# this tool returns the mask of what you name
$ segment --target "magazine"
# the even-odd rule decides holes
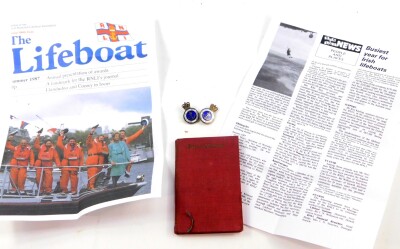
[[[244,80],[233,107],[223,128],[224,135],[232,134],[239,135],[240,147],[242,198],[245,224],[275,234],[294,238],[330,248],[372,248],[377,234],[399,160],[398,152],[400,137],[398,126],[400,120],[399,71],[393,66],[399,64],[398,48],[390,40],[379,41],[369,33],[367,37],[360,37],[360,32],[349,34],[332,33],[281,21],[273,21],[260,47],[258,57]]]
[[[139,19],[92,20],[81,22],[60,23],[56,22],[12,24],[9,28],[7,49],[8,73],[6,78],[8,87],[7,98],[7,126],[2,126],[1,134],[3,150],[1,154],[2,162],[0,170],[0,219],[73,219],[96,209],[125,202],[160,196],[163,154],[161,137],[160,98],[157,70],[157,55],[155,47],[155,21]]]

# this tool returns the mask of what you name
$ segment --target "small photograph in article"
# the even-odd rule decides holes
[[[291,97],[298,79],[305,65],[308,56],[314,43],[315,43],[316,33],[308,30],[282,23],[281,23],[276,34],[267,57],[260,70],[255,80],[253,85],[257,86],[282,94],[286,95]]]

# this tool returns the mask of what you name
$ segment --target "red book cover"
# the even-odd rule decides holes
[[[189,138],[177,139],[175,143],[176,152],[175,171],[175,225],[174,230],[176,234],[199,233],[215,233],[238,232],[242,231],[243,227],[240,173],[238,136],[225,136],[221,137]]]

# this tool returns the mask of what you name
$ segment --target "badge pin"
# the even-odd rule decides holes
[[[197,122],[199,118],[199,114],[197,110],[195,108],[191,108],[189,102],[185,102],[182,106],[185,110],[183,116],[184,119],[187,123],[192,124]]]
[[[208,124],[213,122],[215,118],[215,113],[218,109],[217,105],[211,104],[209,108],[205,108],[201,110],[200,114],[200,118],[203,123]]]

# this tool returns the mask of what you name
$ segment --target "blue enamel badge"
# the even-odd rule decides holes
[[[211,104],[209,108],[205,108],[201,110],[200,114],[200,118],[203,123],[208,124],[213,122],[215,117],[215,113],[218,109],[216,105],[212,104]]]
[[[192,124],[197,122],[199,118],[199,114],[197,110],[195,108],[191,108],[189,102],[185,102],[182,106],[185,110],[183,116],[184,119],[187,123]]]

